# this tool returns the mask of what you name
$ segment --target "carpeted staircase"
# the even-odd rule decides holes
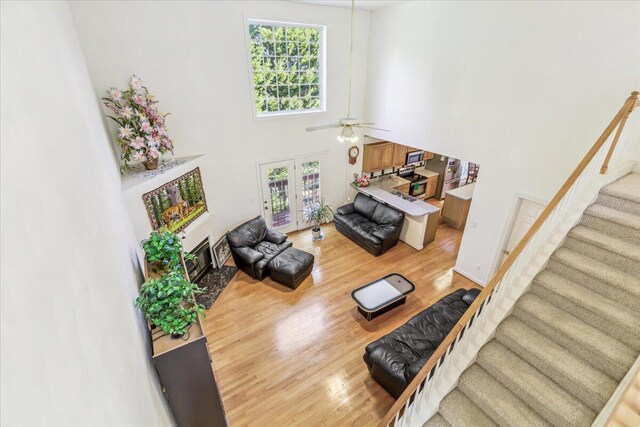
[[[640,173],[631,173],[602,189],[595,203],[587,208],[580,223],[570,231],[562,247],[553,254],[546,268],[536,276],[530,288],[516,303],[513,311],[498,327],[494,338],[479,351],[477,359],[460,377],[457,387],[444,398],[437,413],[424,426],[590,426],[640,353]]]

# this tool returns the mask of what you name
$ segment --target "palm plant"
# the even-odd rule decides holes
[[[312,224],[312,230],[315,237],[316,235],[320,238],[321,225],[327,223],[332,219],[334,212],[333,208],[325,203],[324,198],[315,204],[311,206],[303,212],[303,219],[305,223]]]

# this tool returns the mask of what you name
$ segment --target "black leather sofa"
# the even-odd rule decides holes
[[[268,263],[286,249],[292,246],[292,242],[287,241],[287,235],[268,228],[265,221],[261,215],[244,223],[228,233],[227,238],[232,254],[236,266],[249,275],[257,280],[261,280],[268,275]]]
[[[388,391],[393,397],[398,398],[435,351],[480,292],[478,289],[465,290],[459,289],[441,299],[412,318],[406,323],[392,332],[369,344],[365,349],[364,360],[374,379]]]
[[[397,244],[404,221],[404,214],[361,193],[357,193],[353,203],[338,208],[334,216],[334,223],[338,231],[375,256],[382,254]]]

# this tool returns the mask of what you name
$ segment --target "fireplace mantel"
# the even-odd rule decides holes
[[[197,165],[190,167],[188,166],[195,163],[204,155],[197,155],[193,156],[165,159],[160,163],[157,170],[150,171],[145,169],[141,163],[131,165],[131,170],[121,175],[121,189],[123,193],[139,185],[149,184],[155,189],[171,179],[164,178],[168,173],[175,169],[185,170],[190,170],[196,167]],[[156,181],[160,183],[155,185]]]

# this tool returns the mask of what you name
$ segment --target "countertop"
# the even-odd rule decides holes
[[[427,169],[423,167],[419,168],[416,168],[415,171],[416,174],[429,178],[440,175],[438,173]]]
[[[362,193],[370,196],[377,200],[395,208],[411,216],[422,216],[441,211],[440,209],[423,201],[419,200],[412,202],[403,199],[390,193],[382,187],[378,185],[378,182],[372,182],[368,187],[356,187],[355,185],[351,184],[354,189]]]
[[[396,175],[387,175],[384,179],[380,179],[376,178],[370,180],[370,186],[374,186],[382,189],[388,191],[390,191],[400,186],[411,183],[411,181],[400,177]]]
[[[452,190],[447,191],[445,194],[463,200],[470,200],[472,199],[475,186],[475,182]]]

